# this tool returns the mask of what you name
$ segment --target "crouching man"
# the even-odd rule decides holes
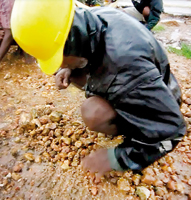
[[[101,177],[104,173],[113,169],[118,170],[124,170],[128,169],[137,170],[141,170],[174,149],[186,132],[186,128],[184,120],[179,107],[181,103],[181,95],[180,88],[175,78],[171,72],[167,56],[165,52],[149,30],[136,20],[122,12],[115,9],[107,8],[92,8],[91,10],[79,9],[74,10],[72,1],[66,0],[48,0],[50,1],[38,0],[24,1],[16,0],[13,10],[12,17],[12,30],[14,38],[25,51],[37,58],[39,65],[43,72],[50,74],[56,73],[56,84],[60,89],[65,88],[72,82],[79,87],[84,87],[87,99],[84,102],[81,109],[84,122],[91,130],[112,135],[125,135],[124,142],[115,148],[98,150],[84,158],[82,162],[83,167],[93,173],[97,172]],[[28,12],[32,7],[34,12]]]

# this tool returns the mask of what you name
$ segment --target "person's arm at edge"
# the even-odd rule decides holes
[[[12,33],[11,34],[11,29],[4,29],[5,33],[0,47],[0,61],[2,60],[5,55],[8,51],[13,40]]]
[[[155,0],[151,1],[151,3],[150,14],[147,20],[147,22],[146,27],[150,30],[159,22],[161,13],[163,12],[163,4],[162,0]]]

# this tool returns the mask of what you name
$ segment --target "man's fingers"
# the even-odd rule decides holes
[[[69,80],[68,77],[65,77],[63,80],[63,85],[66,89],[67,88],[69,84]]]
[[[89,171],[91,174],[95,174],[96,178],[95,182],[100,182],[101,177],[107,172],[111,170],[110,164],[108,160],[107,153],[107,149],[104,149],[100,150],[95,151],[97,152],[92,153],[84,158],[83,160],[82,158],[82,167],[85,171]]]
[[[97,169],[93,168],[89,169],[89,171],[92,175],[93,174],[97,173]]]
[[[88,156],[82,160],[82,167],[84,171],[88,171],[92,174],[93,174],[98,171],[98,170],[95,163],[92,159],[88,158],[90,157]]]
[[[57,78],[56,76],[56,86],[60,89],[64,89],[63,84],[63,82],[62,77],[58,76]]]
[[[89,171],[90,165],[89,167],[89,162],[88,157],[86,157],[82,159],[82,168],[87,171],[88,169]]]
[[[62,69],[57,73],[55,78],[56,82],[56,86],[60,89],[66,89],[69,85],[70,84],[69,79],[71,74],[71,70],[66,68],[64,69]]]
[[[98,183],[101,181],[101,177],[105,174],[103,173],[101,173],[99,172],[95,174],[95,181],[93,182]]]
[[[63,76],[56,76],[56,85],[58,88],[59,89],[64,89],[68,87],[68,82],[67,84],[65,83],[63,78],[61,77]]]
[[[86,164],[84,160],[85,159],[82,159],[81,164],[82,167],[85,171],[86,167]]]

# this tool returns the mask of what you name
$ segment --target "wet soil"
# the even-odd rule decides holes
[[[175,16],[171,15],[163,14],[159,23],[159,25],[162,25],[165,29],[165,30],[161,32],[155,33],[155,37],[160,41],[162,42],[165,47],[170,46],[174,47],[179,48],[181,47],[181,43],[184,42],[188,44],[191,44],[191,34],[190,30],[191,26],[191,17],[181,16]]]
[[[171,68],[178,80],[182,89],[184,102],[181,109],[188,124],[188,134],[173,152],[153,164],[144,170],[142,176],[138,174],[134,174],[130,171],[122,173],[112,171],[95,184],[94,177],[82,171],[80,164],[81,158],[97,148],[115,146],[123,141],[121,137],[111,138],[107,138],[103,134],[90,131],[84,124],[80,115],[80,106],[84,99],[84,93],[71,85],[68,89],[59,91],[55,86],[54,77],[44,75],[39,69],[36,64],[27,65],[22,58],[16,58],[13,54],[15,47],[13,47],[4,60],[0,65],[0,93],[1,97],[0,104],[0,199],[13,199],[11,200],[32,199],[37,200],[44,199],[89,200],[93,199],[106,200],[125,200],[137,200],[142,198],[137,196],[136,190],[140,186],[149,191],[149,200],[191,200],[191,85],[191,60],[185,58],[174,54],[169,54],[169,59],[171,64]],[[166,28],[163,32],[155,33],[155,36],[162,41],[165,46],[174,42],[185,40],[190,43],[191,23],[191,18],[180,18],[164,15],[162,22]],[[178,29],[179,37],[172,36]]]

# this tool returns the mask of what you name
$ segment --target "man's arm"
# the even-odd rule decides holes
[[[163,4],[162,0],[152,0],[150,6],[150,13],[147,20],[147,24],[146,27],[150,30],[159,22],[161,13],[163,12]]]
[[[80,69],[76,69],[72,70],[68,68],[61,68],[55,75],[56,86],[60,89],[66,89],[69,85],[72,82],[77,88],[82,89],[86,83],[86,77],[88,73],[87,69],[86,68]]]
[[[88,72],[87,71],[86,69],[76,69],[72,71],[70,78],[71,83],[73,83],[78,89],[82,89],[86,83],[87,79],[87,77],[86,77]]]
[[[0,61],[2,60],[5,55],[8,51],[13,40],[12,33],[11,34],[11,29],[4,29],[4,33],[5,31],[4,35],[0,48]]]

